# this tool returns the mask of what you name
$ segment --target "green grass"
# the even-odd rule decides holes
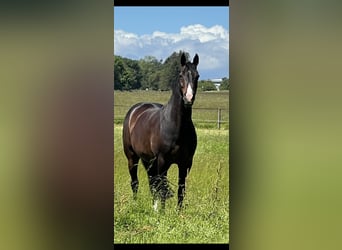
[[[210,92],[199,92],[197,93],[195,102],[193,106],[193,122],[197,128],[202,128],[211,129],[217,128],[218,109],[221,109],[221,120],[224,122],[220,125],[222,129],[229,129],[229,91],[212,91]],[[134,104],[140,102],[157,102],[163,104],[167,103],[171,95],[171,91],[143,91],[114,91],[114,124],[122,124],[125,115],[130,107]]]
[[[143,166],[139,164],[138,176],[140,184],[137,201],[133,201],[127,162],[122,147],[122,121],[130,106],[136,103],[144,101],[149,102],[167,103],[171,95],[170,91],[161,92],[155,91],[136,91],[128,92],[114,91],[114,208],[114,243],[229,243],[229,146],[228,142],[229,134],[229,92],[198,92],[193,109],[193,119],[198,137],[198,144],[192,168],[186,180],[186,193],[183,209],[179,214],[176,209],[177,196],[167,200],[165,213],[155,212],[152,207],[152,199],[149,189],[146,172]],[[178,175],[178,169],[176,165],[172,165],[167,174],[173,191],[177,191]],[[227,122],[221,125],[221,130],[216,130],[217,108],[222,109],[222,119]]]
[[[192,168],[186,180],[186,193],[183,209],[179,214],[176,209],[177,196],[166,201],[165,213],[155,212],[152,207],[152,200],[148,185],[147,177],[144,167],[139,163],[138,177],[140,182],[137,201],[133,201],[127,162],[122,147],[122,126],[115,125],[114,130],[114,243],[229,243],[229,147],[228,140],[229,134],[228,130],[217,130],[197,129],[198,143]],[[168,173],[168,177],[173,190],[177,191],[178,169],[176,165],[172,165]]]

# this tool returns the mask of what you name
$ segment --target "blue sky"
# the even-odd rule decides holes
[[[187,7],[114,7],[114,54],[134,59],[140,59],[146,56],[153,56],[160,60],[164,60],[175,51],[183,50],[189,53],[192,58],[196,52],[200,58],[200,62],[198,67],[202,80],[216,78],[229,77],[229,6],[216,7],[206,6],[201,7],[193,6]]]

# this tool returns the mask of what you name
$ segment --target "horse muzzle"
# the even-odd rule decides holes
[[[193,101],[192,97],[189,101],[188,99],[185,95],[183,98],[183,102],[185,107],[190,107],[193,105]]]
[[[192,106],[194,97],[194,92],[191,86],[191,84],[188,84],[187,88],[185,93],[183,93],[183,97],[184,105],[187,106]]]

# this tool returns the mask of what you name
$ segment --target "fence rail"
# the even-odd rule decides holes
[[[193,112],[192,113],[192,119],[195,125],[195,126],[205,128],[228,129],[229,125],[229,110],[226,108],[192,108]],[[125,105],[114,105],[114,124],[122,124],[126,113],[130,107]]]

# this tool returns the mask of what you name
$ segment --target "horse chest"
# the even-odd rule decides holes
[[[180,146],[178,145],[176,145],[172,147],[170,151],[170,154],[173,155],[177,155],[178,154],[180,150]]]

